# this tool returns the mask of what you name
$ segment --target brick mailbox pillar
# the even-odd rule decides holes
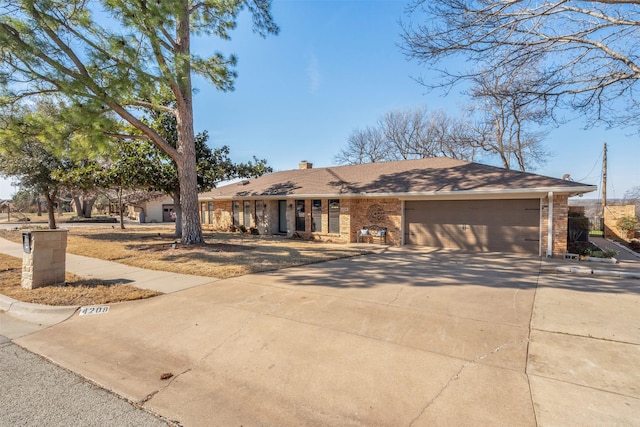
[[[68,230],[57,230],[38,230],[24,231],[22,235],[23,239],[23,254],[22,277],[21,284],[23,288],[32,289],[62,283],[65,281],[65,267],[66,257],[67,235]]]

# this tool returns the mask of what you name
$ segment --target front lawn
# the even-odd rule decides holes
[[[264,271],[274,270],[370,253],[370,249],[361,246],[303,241],[279,236],[257,236],[249,234],[225,232],[205,232],[205,243],[196,245],[182,245],[173,235],[173,225],[143,226],[129,226],[124,230],[120,230],[118,226],[96,224],[95,226],[73,227],[69,228],[67,253],[80,255],[117,262],[137,267],[218,278],[229,278]],[[15,242],[21,242],[21,230],[0,230],[0,236]]]

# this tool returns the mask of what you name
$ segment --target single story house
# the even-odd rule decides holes
[[[278,172],[220,187],[199,195],[202,223],[214,229],[225,230],[235,227],[256,228],[260,234],[297,235],[326,241],[350,243],[358,241],[363,227],[374,226],[387,228],[386,243],[393,245],[419,245],[477,251],[494,251],[533,254],[543,256],[561,256],[566,252],[567,236],[568,197],[596,190],[596,186],[448,158],[421,159],[318,168],[306,161],[300,162],[299,169]]]
[[[137,221],[141,223],[152,223],[175,222],[174,207],[173,198],[165,194],[158,194],[154,195],[146,195],[137,201],[128,201],[126,214],[129,219]]]

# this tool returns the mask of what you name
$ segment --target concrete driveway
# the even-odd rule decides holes
[[[548,425],[637,425],[640,415],[640,280],[586,276],[539,275],[541,260],[523,257],[394,248],[383,253],[219,281],[148,300],[113,305],[107,314],[73,317],[66,322],[14,341],[159,414],[187,426],[234,425],[376,426],[495,425],[521,426]]]

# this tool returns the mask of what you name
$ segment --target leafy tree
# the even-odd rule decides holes
[[[58,172],[57,177],[60,181],[65,183],[65,188],[71,196],[75,207],[76,215],[81,218],[91,218],[94,204],[99,194],[98,193],[100,178],[103,168],[97,160],[79,160],[74,163],[74,167],[68,171]]]
[[[97,186],[103,190],[103,194],[107,196],[110,201],[114,201],[118,204],[120,220],[120,228],[124,230],[124,210],[125,200],[127,193],[145,187],[147,183],[147,175],[153,173],[153,166],[147,156],[148,149],[154,149],[146,142],[142,144],[125,140],[118,140],[115,151],[110,155],[110,159],[95,169],[95,181]],[[115,197],[110,196],[115,193]]]
[[[408,21],[404,26],[404,51],[410,57],[440,73],[440,79],[421,82],[430,87],[450,87],[462,81],[467,81],[489,75],[495,70],[510,70],[515,73],[528,71],[532,65],[542,64],[536,79],[530,79],[531,84],[519,88],[520,92],[537,95],[549,108],[566,105],[591,113],[594,119],[606,119],[610,125],[618,126],[630,123],[637,124],[639,101],[635,94],[640,76],[640,11],[637,0],[553,1],[469,0],[415,0],[409,9]],[[447,60],[466,61],[467,67],[452,64]]]
[[[625,216],[618,219],[616,223],[617,227],[625,234],[628,239],[632,239],[634,237],[636,230],[640,229],[640,223],[636,217],[630,216]]]
[[[65,177],[76,167],[76,160],[69,155],[71,146],[80,147],[89,135],[83,131],[82,124],[73,119],[73,115],[69,116],[69,110],[65,104],[49,102],[50,100],[38,99],[37,103],[28,108],[24,107],[4,110],[0,116],[0,175],[17,179],[21,188],[41,194],[46,201],[50,228],[56,228],[55,217],[55,204],[60,191],[66,187]]]
[[[0,175],[7,177],[12,177],[18,180],[21,188],[41,194],[46,201],[48,216],[48,225],[50,229],[56,229],[55,212],[55,205],[58,193],[63,184],[54,178],[54,172],[67,169],[70,165],[56,156],[35,138],[27,138],[14,144],[8,149],[0,150]]]
[[[216,53],[209,56],[200,56],[191,51],[191,36],[207,35],[227,39],[242,9],[247,8],[251,13],[255,31],[262,35],[275,34],[279,30],[270,17],[270,0],[219,1],[205,0],[146,1],[106,0],[87,2],[83,0],[18,0],[0,2],[0,80],[6,102],[16,102],[34,95],[61,94],[70,99],[88,128],[94,128],[96,121],[107,113],[115,114],[135,128],[157,147],[174,160],[177,166],[183,213],[183,243],[198,243],[203,241],[197,199],[197,180],[195,138],[193,124],[192,73],[199,74],[222,91],[233,89],[235,57]],[[141,110],[163,111],[175,116],[177,127],[177,146],[173,146],[155,130],[141,120]],[[171,93],[176,108],[165,107],[162,102],[162,94]]]
[[[117,176],[122,175],[130,176],[124,181],[129,183],[136,188],[143,188],[149,191],[160,191],[172,197],[176,216],[176,236],[180,237],[182,233],[182,219],[181,189],[176,164],[170,157],[147,142],[139,140],[121,141],[119,152],[112,157],[112,163],[110,167]],[[207,144],[209,137],[205,130],[195,136],[197,182],[198,192],[210,191],[218,182],[240,177],[256,177],[272,171],[265,161],[255,158],[253,162],[234,164],[229,157],[230,150],[228,146],[211,149]],[[150,114],[150,126],[158,130],[159,134],[172,145],[177,143],[177,130],[175,117],[164,112]]]
[[[17,192],[13,195],[12,200],[13,209],[19,212],[24,211],[28,211],[28,209],[32,208],[35,202],[35,198],[39,195],[31,190],[19,188]]]

